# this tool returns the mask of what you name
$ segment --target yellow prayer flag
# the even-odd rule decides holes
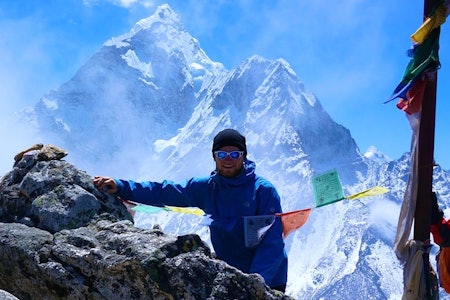
[[[204,215],[204,211],[198,208],[188,207],[182,207],[168,206],[164,206],[169,210],[175,212],[191,214],[202,216]]]
[[[360,198],[374,196],[383,194],[390,191],[389,190],[389,189],[379,186],[375,186],[375,187],[369,189],[352,195],[346,197],[346,199],[358,199]]]
[[[442,25],[446,21],[447,13],[447,8],[443,2],[436,9],[432,16],[428,17],[419,28],[416,32],[411,35],[411,39],[415,42],[419,44],[423,43],[423,42],[432,30]]]

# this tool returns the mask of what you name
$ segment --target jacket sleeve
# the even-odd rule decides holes
[[[124,199],[148,205],[161,206],[168,205],[182,207],[198,207],[203,209],[205,200],[207,198],[208,188],[207,189],[208,183],[206,180],[192,178],[181,183],[177,183],[167,180],[160,182],[145,181],[143,182],[137,182],[130,180],[115,179],[117,186],[117,195],[123,199]]]
[[[434,242],[439,245],[442,245],[443,241],[443,238],[440,232],[440,227],[442,226],[446,226],[445,223],[445,219],[442,218],[440,222],[436,222],[431,224],[430,229],[431,234],[432,232]]]
[[[441,218],[440,222],[435,223],[430,225],[430,230],[433,236],[433,239],[435,243],[442,247],[450,247],[450,220],[445,220],[445,218]]]
[[[284,241],[282,237],[282,226],[281,219],[276,216],[274,224],[273,224],[257,247],[250,270],[251,273],[258,273],[262,275],[267,285],[272,286],[285,284],[287,279],[287,266],[285,270],[282,270],[283,264],[287,264],[287,258],[284,247]],[[257,197],[260,197],[259,214],[262,215],[271,215],[282,212],[279,195],[274,187],[272,186],[262,188],[258,193]]]

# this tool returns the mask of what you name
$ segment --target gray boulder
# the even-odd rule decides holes
[[[120,200],[95,188],[89,175],[62,159],[66,154],[64,150],[50,145],[40,145],[17,154],[13,169],[0,179],[0,296],[9,299],[102,299],[292,299],[287,296],[266,286],[261,276],[257,274],[245,274],[221,261],[213,258],[207,244],[194,234],[182,236],[167,235],[157,228],[150,230],[134,228],[132,217]]]
[[[19,300],[18,298],[7,292],[3,290],[0,290],[0,300]]]

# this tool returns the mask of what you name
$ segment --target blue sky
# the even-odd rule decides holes
[[[230,70],[255,53],[269,59],[284,58],[292,67],[307,89],[315,94],[325,109],[336,122],[348,128],[362,152],[372,145],[394,160],[410,149],[411,130],[404,114],[395,107],[395,102],[383,104],[401,79],[409,59],[405,54],[412,44],[409,36],[422,24],[423,0],[374,1],[354,0],[328,1],[270,0],[266,1],[256,0],[179,0],[175,1],[115,0],[49,0],[43,1],[21,0],[0,0],[0,35],[3,41],[0,45],[0,138],[3,142],[0,148],[0,175],[11,169],[13,154],[35,142],[34,136],[19,125],[10,122],[14,113],[35,104],[44,94],[70,79],[75,73],[109,38],[128,32],[137,21],[151,15],[159,4],[168,3],[180,17],[188,32],[199,40],[201,46],[212,60],[221,62]],[[445,169],[450,169],[449,149],[450,145],[449,123],[450,117],[450,60],[448,24],[443,24],[440,41],[440,55],[442,67],[439,72],[436,121],[435,160]]]

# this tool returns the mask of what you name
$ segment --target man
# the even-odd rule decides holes
[[[213,142],[212,153],[217,168],[208,176],[191,178],[181,183],[176,183],[166,180],[160,183],[148,181],[140,182],[129,181],[96,176],[93,183],[100,189],[108,188],[109,192],[117,194],[121,198],[144,204],[160,206],[197,207],[209,214],[213,220],[210,226],[211,241],[218,258],[246,273],[258,273],[263,277],[267,285],[284,293],[287,280],[287,257],[282,236],[282,226],[280,218],[276,217],[273,222],[260,241],[253,245],[246,244],[246,238],[244,226],[244,217],[260,215],[274,215],[281,212],[280,198],[274,186],[267,180],[260,176],[255,174],[255,163],[247,159],[246,138],[234,129],[225,129],[216,135]]]

